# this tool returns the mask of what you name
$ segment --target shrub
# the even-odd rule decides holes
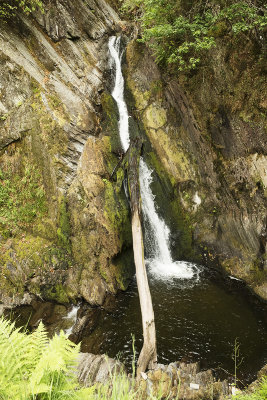
[[[266,7],[262,6],[257,6],[248,0],[239,2],[227,1],[223,2],[214,0],[209,2],[201,0],[188,2],[172,0],[144,0],[141,6],[140,0],[125,0],[123,10],[128,9],[130,14],[136,9],[140,10],[136,13],[141,24],[141,32],[142,36],[141,41],[148,44],[153,50],[158,63],[173,66],[180,71],[189,71],[196,68],[201,62],[204,54],[216,44],[216,38],[223,35],[228,34],[236,35],[242,33],[254,30],[258,32],[263,32],[267,25]]]
[[[25,13],[28,14],[36,10],[37,9],[41,9],[39,10],[43,11],[43,4],[41,0],[0,0],[0,19],[5,20],[6,20],[14,16],[17,10],[21,10]]]

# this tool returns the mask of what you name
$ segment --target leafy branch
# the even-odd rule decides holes
[[[38,9],[42,11],[43,13],[44,9],[43,6],[43,2],[40,0],[13,0],[9,1],[5,0],[0,0],[0,19],[4,20],[5,21],[7,20],[15,15],[16,11],[21,10],[28,15]]]
[[[258,32],[264,32],[267,25],[266,6],[259,7],[248,0],[237,2],[230,1],[227,6],[221,7],[218,2],[201,0],[186,3],[181,1],[171,0],[144,0],[141,4],[139,0],[126,0],[123,5],[122,10],[127,10],[131,14],[135,13],[137,20],[141,26],[141,32],[142,36],[140,41],[147,44],[152,48],[157,62],[162,65],[169,65],[180,71],[189,71],[195,69],[201,62],[205,54],[212,48],[216,46],[216,39],[221,36],[228,35],[236,35],[254,30]]]

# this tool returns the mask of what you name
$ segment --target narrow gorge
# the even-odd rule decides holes
[[[207,31],[217,44],[204,50],[199,66],[188,70],[167,65],[156,53],[156,43],[164,34],[147,39],[148,21],[141,22],[148,3],[95,0],[44,0],[42,7],[29,12],[17,10],[11,18],[0,18],[0,313],[33,331],[42,318],[51,336],[62,329],[74,343],[81,342],[81,351],[115,357],[119,354],[127,369],[131,369],[133,353],[131,334],[135,335],[135,348],[138,356],[142,345],[141,315],[135,275],[128,180],[128,147],[137,137],[142,143],[139,172],[145,259],[155,315],[159,363],[166,365],[178,361],[189,363],[201,362],[203,369],[212,369],[216,379],[225,379],[234,374],[233,349],[238,338],[243,362],[237,372],[243,386],[250,384],[267,361],[267,252],[266,211],[267,177],[266,90],[266,26],[234,35],[219,21]],[[189,2],[177,1],[177,7],[182,16],[196,12],[202,1]],[[205,5],[214,15],[234,2],[213,1]],[[153,8],[153,19],[152,33],[156,30],[156,12]],[[260,1],[255,6],[262,10]]]

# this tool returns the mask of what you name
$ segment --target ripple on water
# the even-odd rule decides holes
[[[234,364],[232,358],[234,342],[237,337],[240,344],[240,356],[244,359],[239,367],[238,378],[248,383],[254,378],[257,372],[267,361],[267,346],[266,308],[262,305],[254,303],[248,291],[241,287],[239,281],[223,278],[219,273],[205,267],[189,263],[185,263],[194,273],[192,278],[182,279],[169,273],[168,278],[156,278],[149,272],[150,286],[154,308],[157,338],[158,356],[159,362],[169,363],[183,359],[188,362],[193,362],[201,360],[206,368],[216,368],[221,367],[233,374]],[[135,334],[135,345],[137,356],[142,347],[142,326],[139,299],[136,282],[134,280],[127,291],[116,296],[113,313],[105,310],[99,311],[99,321],[93,332],[85,330],[86,334],[82,338],[81,348],[82,352],[105,353],[112,357],[120,354],[120,358],[126,362],[127,367],[131,369],[132,355],[132,334]],[[68,322],[67,328],[73,323],[77,310],[73,308],[70,310],[66,309],[61,319],[57,318],[57,327],[49,324],[49,318],[44,320],[50,331],[53,327],[54,331]],[[25,325],[28,321],[29,327],[35,320],[34,314],[31,318],[32,310],[27,306],[25,310]],[[14,319],[23,313],[22,307],[12,311]]]
[[[202,360],[206,368],[216,368],[221,365],[223,369],[233,372],[233,364],[232,355],[235,338],[238,337],[241,344],[241,352],[244,360],[239,369],[239,377],[248,382],[267,360],[267,331],[261,311],[257,311],[248,299],[249,295],[236,286],[238,282],[229,279],[231,286],[227,286],[225,279],[221,275],[202,266],[186,262],[177,262],[167,272],[154,274],[148,264],[148,272],[155,316],[159,362],[169,363],[183,358],[187,361],[192,361]],[[100,322],[103,335],[106,339],[102,342],[101,351],[113,356],[120,352],[121,358],[126,360],[126,364],[131,368],[132,350],[132,341],[131,334],[135,334],[137,355],[142,346],[142,329],[139,300],[137,292],[136,282],[133,282],[128,291],[117,298],[117,310],[115,315],[106,313],[104,322]],[[186,274],[182,273],[183,278],[179,277],[181,273],[175,269],[181,265],[186,267]],[[85,347],[82,351],[93,351]]]

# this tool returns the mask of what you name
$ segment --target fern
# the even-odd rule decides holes
[[[15,329],[15,324],[1,318],[0,321],[0,400],[42,400],[75,399],[80,400],[84,399],[88,400],[92,399],[94,388],[79,388],[77,379],[74,373],[77,362],[79,350],[78,346],[69,341],[63,332],[49,340],[43,324],[41,322],[36,331],[28,335],[20,329]]]

